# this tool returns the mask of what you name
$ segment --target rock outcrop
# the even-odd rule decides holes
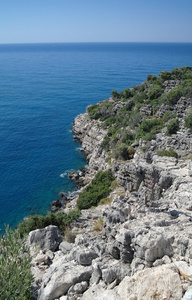
[[[33,267],[32,271],[35,277],[34,287],[38,300],[74,300],[78,299],[87,300],[114,300],[147,300],[152,299],[169,300],[191,299],[192,282],[192,165],[190,157],[192,150],[192,134],[184,125],[184,119],[191,107],[191,99],[185,99],[181,98],[173,108],[180,120],[181,125],[179,131],[171,136],[166,135],[166,128],[157,134],[154,140],[147,142],[141,140],[133,145],[135,150],[134,159],[127,161],[119,161],[113,158],[107,163],[107,154],[101,145],[106,134],[106,130],[102,128],[101,121],[90,119],[88,113],[83,114],[76,117],[73,127],[75,138],[81,142],[82,148],[88,160],[88,168],[81,176],[81,186],[88,184],[98,170],[112,169],[114,173],[118,184],[110,194],[111,204],[99,206],[90,210],[82,210],[81,216],[73,225],[72,232],[78,235],[73,243],[69,243],[62,238],[55,226],[51,226],[31,232],[28,237],[27,242],[31,249]],[[157,156],[157,149],[173,148],[177,150],[178,157]],[[165,82],[166,93],[181,83],[177,81]],[[93,226],[100,216],[103,221],[103,227],[98,233]],[[113,114],[124,105],[123,103],[120,108],[115,103]],[[163,107],[155,114],[160,115],[164,109]]]
[[[84,185],[90,182],[94,175],[100,170],[105,170],[109,168],[109,166],[106,162],[107,157],[105,151],[102,149],[101,144],[107,132],[106,130],[102,129],[99,125],[99,121],[94,120],[90,120],[88,113],[86,113],[77,116],[74,121],[73,128],[74,138],[81,143],[82,150],[85,154],[89,164],[89,167],[84,177]]]

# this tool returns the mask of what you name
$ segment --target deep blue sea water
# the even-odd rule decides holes
[[[73,121],[76,115],[85,112],[86,105],[93,104],[110,96],[112,90],[118,89],[119,93],[122,89],[136,85],[145,80],[148,74],[154,74],[158,75],[161,70],[171,70],[175,67],[181,67],[187,65],[192,66],[192,44],[138,43],[68,43],[64,44],[34,44],[0,45],[0,229],[4,223],[9,224],[13,227],[26,216],[35,213],[46,213],[49,209],[49,203],[57,198],[60,191],[68,192],[76,188],[67,178],[66,172],[72,169],[78,169],[87,163],[79,150],[80,145],[75,142],[71,131]]]

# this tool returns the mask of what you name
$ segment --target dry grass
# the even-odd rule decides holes
[[[102,231],[103,227],[104,220],[103,222],[103,220],[100,216],[97,221],[94,222],[94,231],[98,233]]]

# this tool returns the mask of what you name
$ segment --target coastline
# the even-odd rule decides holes
[[[156,74],[160,71],[160,67],[165,70],[170,70],[175,66],[187,65],[191,63],[190,46],[182,45],[182,57],[177,47],[167,52],[165,46],[160,56],[152,46],[145,49],[136,44],[133,52],[129,47],[122,48],[120,44],[118,53],[110,45],[107,49],[100,45],[96,47],[94,52],[84,46],[85,51],[81,52],[79,48],[74,48],[68,61],[65,48],[61,52],[55,44],[55,50],[49,51],[49,46],[45,47],[45,53],[38,48],[28,47],[29,51],[23,46],[23,51],[19,51],[14,45],[10,45],[10,51],[5,50],[1,52],[1,58],[2,74],[17,72],[23,84],[17,85],[18,77],[8,76],[2,76],[1,95],[5,102],[1,107],[1,115],[4,121],[3,126],[6,130],[1,130],[1,164],[2,168],[1,177],[1,205],[2,209],[0,213],[1,227],[6,223],[10,223],[12,227],[26,216],[30,215],[31,211],[42,214],[49,209],[49,203],[57,198],[58,191],[71,190],[71,186],[59,175],[67,170],[76,169],[84,165],[71,140],[72,135],[68,132],[76,115],[84,111],[87,105],[92,104],[109,96],[112,89],[121,89],[143,82],[148,73]],[[81,71],[86,60],[87,67],[82,77]],[[37,80],[39,72],[40,67],[42,71],[41,80]],[[63,85],[63,82],[69,82],[73,89],[68,89],[68,85]],[[33,85],[37,93],[29,93]],[[51,73],[47,68],[52,64]],[[108,65],[109,58],[113,63]],[[74,161],[76,156],[80,162]],[[43,59],[46,52],[47,60]],[[7,61],[10,62],[8,71]],[[17,62],[23,61],[22,66]],[[13,58],[18,57],[17,61]],[[82,58],[81,62],[78,57]]]
[[[77,116],[73,124],[73,134],[80,142],[87,158],[88,169],[71,173],[71,178],[80,180],[80,192],[85,193],[83,201],[91,200],[102,187],[103,181],[107,184],[104,177],[100,177],[95,190],[91,188],[98,174],[103,174],[109,171],[113,173],[109,194],[94,206],[84,207],[79,206],[80,195],[66,202],[63,215],[56,213],[52,216],[66,218],[70,215],[70,222],[61,231],[53,224],[29,232],[26,243],[29,248],[32,259],[32,272],[35,278],[33,286],[37,300],[75,300],[104,299],[125,300],[135,298],[144,300],[153,299],[158,295],[158,299],[183,300],[191,293],[192,237],[190,233],[192,216],[191,198],[192,182],[192,164],[191,160],[192,148],[192,91],[191,80],[186,81],[189,89],[184,89],[186,96],[180,94],[183,87],[182,82],[177,80],[166,80],[161,83],[161,89],[154,84],[153,80],[159,82],[157,77],[149,76],[148,81],[135,88],[137,93],[130,96],[130,89],[125,90],[123,95],[128,95],[128,99],[121,101],[120,94],[114,93],[117,98],[109,99],[87,108],[86,112]],[[135,115],[135,108],[140,110],[140,120],[135,126],[137,140],[133,138],[133,134],[125,121],[128,117],[128,125]],[[161,91],[166,102],[162,104],[162,94],[158,94],[159,106],[155,111],[150,95],[155,91]],[[125,146],[117,148],[122,140],[130,142]],[[137,105],[137,99],[142,100],[142,105]],[[143,93],[143,85],[145,85],[145,93]]]

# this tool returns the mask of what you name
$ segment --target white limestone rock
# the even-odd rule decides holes
[[[163,265],[159,267],[146,269],[142,271],[137,272],[134,276],[130,277],[125,277],[118,287],[114,289],[120,296],[122,300],[131,300],[135,299],[140,300],[150,300],[157,299],[161,300],[165,299],[174,300],[181,300],[182,294],[182,288],[180,279],[178,274],[172,270],[164,267]]]
[[[192,266],[190,266],[184,261],[175,261],[175,264],[179,271],[179,272],[184,279],[192,281]]]
[[[49,273],[45,275],[41,288],[39,293],[38,300],[54,300],[54,299],[66,294],[68,292],[69,288],[73,286],[78,283],[84,282],[88,282],[91,276],[91,267],[75,266],[72,268],[68,267],[67,269],[59,263],[57,265],[53,266],[52,267]]]
[[[51,225],[48,226],[44,228],[35,230],[30,232],[29,234],[26,242],[28,247],[31,248],[38,248],[44,251],[48,250],[55,251],[58,247],[60,243],[61,243],[63,239],[57,226]]]

